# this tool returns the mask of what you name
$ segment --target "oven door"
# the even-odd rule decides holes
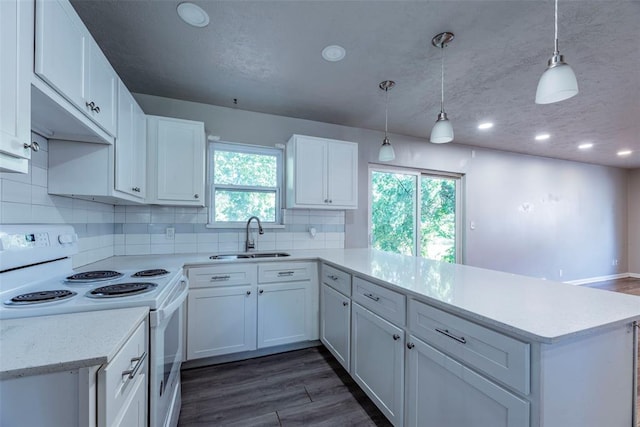
[[[150,313],[150,346],[151,352],[150,371],[149,406],[150,426],[164,427],[176,424],[180,409],[180,367],[182,362],[184,325],[183,324],[183,312],[186,298],[188,294],[188,286],[187,279],[183,276],[162,307]]]

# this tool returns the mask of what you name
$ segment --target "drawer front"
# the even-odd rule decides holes
[[[256,264],[224,264],[211,267],[206,267],[190,268],[188,272],[189,284],[190,288],[198,288],[224,286],[243,285],[256,283]]]
[[[441,349],[470,366],[525,394],[530,394],[530,345],[492,330],[417,301],[409,300],[409,330],[416,336]]]
[[[375,284],[354,276],[353,280],[352,299],[375,313],[397,325],[401,326],[405,325],[406,306],[405,305],[405,296],[381,286]]]
[[[313,264],[305,262],[293,263],[271,262],[273,263],[258,264],[258,283],[275,283],[297,281],[307,281],[311,279],[313,270]]]
[[[132,393],[135,393],[138,380],[142,377],[145,382],[145,388],[148,369],[147,322],[145,321],[139,326],[131,337],[109,363],[98,370],[98,398],[99,406],[98,413],[105,415],[100,417],[100,421],[105,421],[99,425],[111,426],[129,400]]]
[[[326,284],[330,286],[336,290],[347,296],[351,296],[351,283],[352,277],[350,274],[325,264],[323,264],[321,270],[321,281]]]

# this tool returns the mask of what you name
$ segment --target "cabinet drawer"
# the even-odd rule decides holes
[[[243,285],[255,283],[256,279],[256,268],[255,264],[225,264],[211,267],[193,268],[189,268],[188,275],[190,288],[197,288],[223,286]]]
[[[351,280],[352,278],[350,274],[325,264],[323,263],[321,271],[321,281],[347,296],[351,296]]]
[[[405,317],[406,311],[405,300],[405,296],[391,290],[356,277],[353,277],[352,299],[379,315],[396,324],[401,326],[405,325]]]
[[[258,266],[258,283],[269,283],[297,281],[307,281],[311,279],[313,269],[311,263],[290,263],[272,262],[274,263],[260,264]]]
[[[409,301],[409,329],[414,335],[441,349],[470,366],[525,394],[530,394],[530,345],[474,323],[414,300]]]
[[[125,409],[125,405],[130,399],[131,394],[136,392],[136,385],[141,377],[145,377],[148,371],[147,323],[146,321],[139,326],[131,337],[109,363],[98,370],[98,399],[99,405],[98,414],[104,414],[100,418],[100,425],[109,426],[114,425],[114,421],[120,416],[120,412]],[[147,387],[145,380],[145,388]]]

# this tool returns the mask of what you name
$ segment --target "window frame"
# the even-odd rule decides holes
[[[465,175],[458,173],[442,171],[438,171],[407,167],[370,163],[368,169],[368,218],[367,243],[369,248],[372,248],[372,176],[373,172],[379,172],[396,173],[413,176],[415,177],[417,186],[416,191],[414,211],[414,251],[416,256],[420,256],[420,235],[421,195],[421,191],[419,191],[421,177],[426,176],[444,179],[451,179],[455,180],[456,199],[455,202],[456,206],[455,225],[456,230],[455,243],[455,253],[456,263],[463,264],[465,259],[463,247],[465,241],[463,222],[465,213],[462,205],[463,193],[465,186]]]
[[[275,147],[237,143],[225,141],[213,141],[209,143],[207,167],[207,182],[209,203],[208,218],[206,226],[209,228],[242,228],[246,226],[246,221],[215,221],[215,194],[216,190],[223,190],[240,191],[256,193],[275,193],[275,221],[267,221],[260,217],[263,228],[279,228],[283,227],[282,223],[283,217],[282,213],[283,205],[284,166],[284,155],[282,149]],[[215,184],[215,151],[227,151],[237,153],[264,155],[274,156],[276,159],[276,187],[271,187],[225,184]]]

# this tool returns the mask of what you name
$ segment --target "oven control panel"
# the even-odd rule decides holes
[[[43,224],[19,225],[12,225],[0,224],[0,271],[63,258],[78,253],[78,239],[73,227],[66,225],[47,225]]]
[[[49,233],[43,232],[39,233],[15,234],[8,234],[0,235],[1,250],[11,250],[38,247],[50,247]]]

